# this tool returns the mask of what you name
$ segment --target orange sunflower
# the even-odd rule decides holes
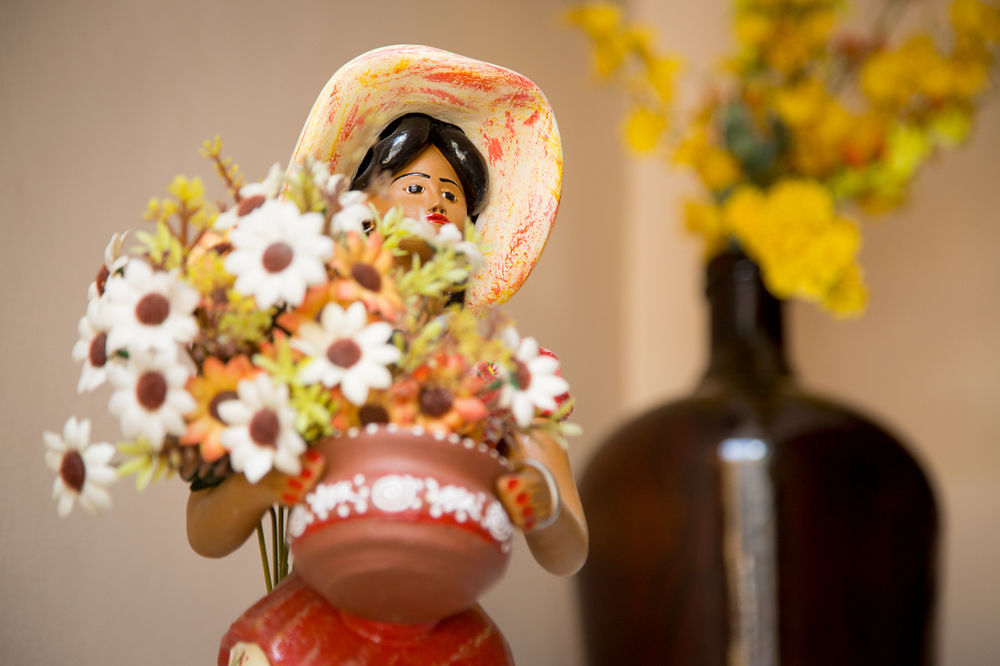
[[[364,303],[369,312],[378,312],[391,322],[404,305],[395,283],[389,274],[394,262],[392,253],[382,247],[383,239],[379,234],[373,232],[366,238],[352,232],[346,235],[346,245],[338,244],[335,249],[334,257],[331,263],[338,275],[333,282],[337,298],[345,304],[359,299]]]
[[[188,380],[187,389],[195,399],[197,404],[185,433],[180,439],[181,445],[200,445],[201,457],[208,462],[212,462],[223,456],[226,451],[220,440],[221,433],[228,426],[219,418],[218,405],[226,400],[237,397],[236,389],[240,380],[248,378],[256,374],[250,360],[245,356],[238,356],[225,363],[214,357],[210,357],[205,360],[201,374]]]

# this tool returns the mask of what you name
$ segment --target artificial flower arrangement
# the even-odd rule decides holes
[[[639,153],[659,152],[675,164],[694,169],[707,194],[684,204],[685,227],[704,238],[709,258],[728,245],[738,246],[760,266],[765,285],[776,297],[809,300],[840,316],[858,315],[865,308],[867,292],[857,257],[861,239],[859,226],[847,212],[856,207],[867,213],[889,212],[904,203],[915,174],[937,149],[955,146],[969,136],[975,111],[988,91],[1000,41],[1000,5],[985,0],[953,0],[950,5],[950,31],[937,39],[928,32],[914,32],[898,43],[891,39],[891,26],[911,2],[887,0],[869,35],[837,30],[846,3],[841,0],[735,0],[734,7],[735,50],[716,71],[703,102],[683,125],[676,123],[675,79],[680,60],[655,48],[651,29],[627,23],[618,5],[603,2],[580,4],[568,13],[570,21],[589,35],[597,75],[617,82],[628,92],[632,107],[625,125],[626,143]]]
[[[93,512],[111,507],[108,485],[120,476],[135,474],[138,490],[156,478],[175,472],[198,490],[240,473],[255,484],[273,470],[295,476],[315,441],[381,422],[497,444],[542,430],[562,443],[576,428],[564,420],[573,407],[556,358],[530,338],[521,338],[509,320],[494,308],[465,309],[453,299],[483,262],[472,223],[463,235],[452,223],[440,228],[403,217],[398,208],[380,216],[367,192],[349,191],[343,176],[329,174],[325,164],[309,162],[282,171],[276,164],[262,182],[244,185],[239,168],[221,154],[218,138],[203,147],[234,201],[229,207],[207,203],[202,181],[178,176],[168,188],[171,198],[150,200],[146,218],[157,225],[155,233],[135,233],[136,246],[126,253],[127,236],[115,234],[91,290],[72,357],[83,364],[78,389],[82,393],[110,383],[109,411],[120,420],[124,443],[90,443],[90,421],[70,417],[61,434],[44,433],[48,464],[57,474],[53,490],[62,517],[77,503]],[[277,519],[272,511],[274,583],[287,571],[283,506]],[[271,588],[262,528],[258,528],[266,580]]]

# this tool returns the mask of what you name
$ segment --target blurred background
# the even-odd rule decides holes
[[[0,463],[0,535],[0,664],[213,664],[222,633],[264,590],[255,543],[224,560],[205,560],[188,550],[184,530],[185,485],[173,479],[135,494],[128,479],[113,489],[114,510],[97,519],[78,509],[61,522],[49,497],[53,475],[44,464],[41,432],[58,431],[72,414],[93,419],[95,438],[114,441],[119,429],[106,412],[107,392],[77,396],[78,366],[69,358],[90,282],[112,232],[143,228],[142,211],[176,174],[199,175],[221,196],[208,163],[196,154],[202,140],[217,134],[249,178],[262,177],[273,162],[286,163],[317,92],[340,65],[368,49],[395,43],[423,43],[506,66],[530,77],[544,90],[557,114],[566,165],[560,219],[535,273],[507,307],[521,329],[558,353],[577,400],[575,417],[586,433],[571,444],[577,471],[615,425],[641,410],[692,389],[706,358],[700,245],[680,232],[680,199],[694,184],[656,162],[627,157],[618,133],[624,104],[618,92],[601,88],[590,75],[588,45],[559,18],[567,4],[554,1],[345,3],[304,0],[282,3],[104,0],[87,3],[7,0],[0,5],[0,224],[3,232],[0,427],[7,441]],[[938,625],[941,664],[993,664],[1000,650],[995,618],[1000,617],[1000,344],[1000,192],[1000,100],[992,99],[966,145],[931,162],[919,176],[910,206],[865,229],[862,259],[872,293],[865,317],[841,323],[805,304],[791,306],[792,361],[804,385],[861,407],[906,439],[932,476],[945,519]],[[507,577],[483,602],[523,665],[575,665],[583,660],[572,582],[548,576],[520,546]],[[630,13],[656,26],[664,46],[707,68],[729,44],[728,2],[634,2]],[[857,2],[856,21],[865,21],[874,2]],[[943,3],[919,3],[929,15]]]

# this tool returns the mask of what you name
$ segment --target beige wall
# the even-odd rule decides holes
[[[0,465],[4,501],[0,507],[0,600],[0,664],[145,664],[212,663],[221,633],[262,592],[256,548],[248,546],[224,561],[205,560],[188,551],[183,534],[184,485],[166,481],[138,495],[125,482],[114,490],[114,511],[97,519],[78,511],[60,522],[48,495],[52,477],[43,462],[40,432],[59,428],[70,414],[92,415],[97,433],[112,439],[117,427],[103,412],[107,394],[76,396],[77,367],[69,357],[87,286],[112,231],[140,227],[144,204],[178,172],[210,175],[196,151],[202,139],[218,133],[248,174],[263,174],[270,163],[287,159],[314,96],[337,66],[369,48],[399,42],[426,43],[505,65],[532,77],[550,97],[562,131],[566,166],[561,217],[541,264],[509,308],[522,327],[559,353],[578,400],[578,419],[588,432],[574,447],[574,461],[580,468],[602,435],[629,412],[688,389],[703,359],[698,248],[676,232],[676,198],[687,184],[652,164],[626,164],[613,134],[619,103],[588,80],[583,41],[557,24],[557,2],[456,3],[446,1],[357,3],[319,2],[263,3],[106,0],[90,3],[5,2],[0,7],[0,219],[7,259],[0,266],[3,299],[1,414],[9,446]],[[867,406],[908,437],[933,471],[948,515],[943,664],[978,664],[1000,651],[992,620],[1000,616],[997,527],[1000,463],[996,340],[1000,339],[997,262],[996,159],[1000,145],[1000,105],[994,105],[974,144],[927,169],[911,209],[870,231],[864,256],[873,290],[872,312],[858,323],[837,324],[803,307],[793,312],[796,363],[807,384]],[[484,600],[523,665],[578,665],[581,656],[570,584],[542,573],[522,547],[505,581]],[[650,0],[640,10],[659,25],[674,48],[709,60],[722,47],[723,3],[687,8],[679,20]]]

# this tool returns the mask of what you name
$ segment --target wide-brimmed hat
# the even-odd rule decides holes
[[[388,124],[407,113],[421,113],[459,127],[479,150],[489,166],[489,188],[485,207],[476,221],[487,266],[475,276],[466,293],[467,304],[503,303],[523,284],[542,251],[555,220],[561,191],[562,165],[561,143],[553,112],[541,90],[524,76],[505,68],[430,47],[415,45],[396,45],[373,50],[350,61],[334,74],[318,97],[303,128],[292,161],[303,161],[307,156],[328,163],[331,171],[352,179],[365,154]]]

